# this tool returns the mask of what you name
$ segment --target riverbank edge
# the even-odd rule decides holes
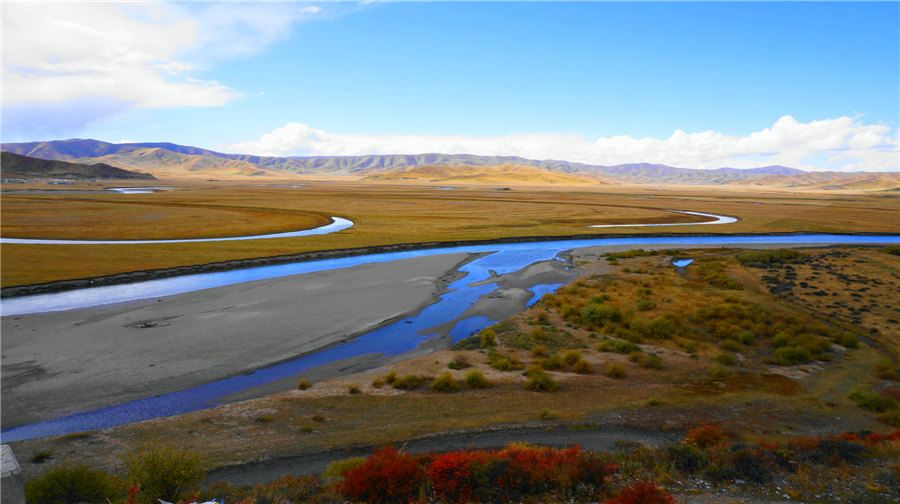
[[[558,236],[527,236],[477,240],[434,241],[315,251],[293,254],[234,260],[168,268],[136,271],[102,276],[0,288],[0,299],[61,292],[91,287],[125,284],[195,274],[218,272],[281,264],[366,255],[370,254],[422,250],[447,247],[540,242],[566,240],[639,238],[670,238],[709,237],[822,235],[847,236],[895,236],[900,237],[900,233],[855,232],[849,233],[830,233],[803,231],[758,233],[650,233],[628,234],[582,234]]]

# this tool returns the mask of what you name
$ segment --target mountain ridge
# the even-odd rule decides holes
[[[485,156],[469,154],[453,154],[431,153],[351,156],[261,156],[246,154],[232,154],[166,142],[146,142],[112,143],[89,139],[68,139],[47,141],[0,144],[0,150],[45,159],[84,163],[101,162],[122,168],[175,177],[228,176],[241,177],[309,175],[332,175],[370,177],[375,174],[421,166],[529,166],[560,173],[585,175],[597,178],[628,183],[652,183],[708,185],[741,184],[746,181],[766,178],[776,185],[789,186],[790,182],[774,180],[773,177],[800,177],[811,172],[779,165],[771,165],[745,169],[729,167],[710,169],[684,168],[655,163],[629,163],[609,166],[550,159],[537,160],[513,156]]]

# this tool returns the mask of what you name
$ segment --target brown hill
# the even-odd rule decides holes
[[[255,177],[286,178],[294,175],[277,170],[268,170],[246,161],[226,159],[201,155],[182,154],[159,148],[136,148],[125,152],[121,152],[88,158],[92,161],[97,161],[135,171],[151,173],[160,178],[210,178],[225,179]]]
[[[0,155],[0,172],[5,179],[19,178],[24,179],[155,179],[153,175],[131,171],[101,163],[82,164],[56,160],[48,160],[30,157],[3,151]]]
[[[900,189],[900,172],[808,172],[803,174],[787,175],[774,175],[746,180],[733,182],[732,185],[738,185],[760,187],[810,189],[827,190],[863,190],[867,191],[880,190],[893,190]]]
[[[510,164],[488,166],[454,165],[430,165],[400,168],[383,173],[377,173],[367,176],[363,180],[382,181],[406,181],[440,183],[515,184],[546,185],[550,184],[567,185],[607,184],[608,182],[593,176],[581,174],[571,174],[552,171],[546,169],[530,166]]]

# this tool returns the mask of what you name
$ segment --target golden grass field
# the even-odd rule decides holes
[[[397,181],[410,180],[419,182],[448,184],[461,183],[505,184],[518,182],[533,185],[549,185],[554,184],[565,185],[606,184],[599,178],[581,174],[571,174],[551,171],[535,167],[522,165],[508,164],[504,165],[480,166],[419,166],[366,176],[365,180],[386,181]]]
[[[601,291],[613,295],[607,302],[627,311],[641,296],[655,300],[657,307],[627,316],[650,319],[666,314],[684,314],[723,303],[757,304],[777,319],[824,325],[859,338],[881,322],[876,318],[855,326],[835,321],[832,315],[808,309],[805,291],[786,299],[769,294],[758,270],[736,264],[734,250],[688,250],[686,256],[723,262],[741,288],[720,289],[691,269],[685,277],[675,272],[662,255],[624,259],[611,266],[603,259],[579,260],[582,277],[540,303],[498,325],[496,349],[440,350],[372,370],[316,383],[307,390],[296,390],[192,413],[95,432],[15,443],[16,452],[25,460],[36,452],[49,451],[57,461],[77,461],[115,471],[121,452],[162,439],[186,449],[201,451],[218,465],[350,446],[394,443],[430,433],[504,425],[587,424],[678,431],[706,422],[718,422],[748,438],[773,438],[822,431],[887,430],[895,420],[859,408],[847,395],[859,388],[879,389],[885,394],[897,396],[896,365],[893,378],[884,378],[877,365],[896,351],[896,325],[852,349],[831,349],[827,361],[786,367],[770,363],[772,344],[763,336],[741,348],[739,362],[725,366],[716,363],[723,340],[691,335],[691,326],[678,338],[646,338],[640,341],[642,353],[661,357],[661,368],[646,367],[627,354],[601,350],[597,345],[617,328],[611,324],[598,329],[569,324],[563,313],[568,304],[586,302]],[[574,373],[572,365],[548,371],[561,387],[555,392],[526,391],[523,368],[542,362],[523,340],[528,340],[560,355],[574,347],[591,366],[587,373]],[[487,389],[442,393],[429,391],[426,384],[416,390],[399,390],[377,381],[388,373],[434,377],[448,371],[458,379],[471,369],[480,369],[493,384]],[[870,280],[893,278],[900,266],[900,258],[878,249],[839,249],[848,255],[832,260],[842,271],[855,272],[859,264],[866,265],[861,274]],[[522,365],[510,370],[493,369],[490,356],[493,351],[515,357]],[[870,291],[872,298],[888,298],[897,286],[886,282]],[[471,363],[468,369],[450,371],[447,364],[462,355]],[[623,368],[623,376],[606,376],[613,364]],[[812,281],[812,271],[800,271],[797,281]],[[827,249],[802,251],[818,259]],[[851,301],[850,290],[833,300]],[[697,346],[685,351],[684,340],[690,340]],[[41,467],[30,465],[27,471],[41,471]],[[360,393],[349,393],[354,385]]]
[[[108,239],[223,236],[287,231],[321,225],[325,216],[341,216],[355,221],[353,228],[335,234],[281,239],[204,243],[124,245],[2,245],[2,286],[13,286],[161,268],[315,251],[405,243],[489,239],[528,236],[566,236],[575,234],[702,233],[818,232],[867,232],[900,233],[900,197],[895,193],[794,192],[703,187],[657,188],[643,186],[551,187],[518,186],[509,191],[496,191],[494,186],[462,185],[451,191],[441,191],[432,186],[420,185],[307,180],[304,187],[284,187],[274,183],[157,181],[153,185],[175,186],[174,191],[135,195],[99,194],[2,194],[2,234],[9,237]],[[692,222],[699,218],[669,213],[667,209],[721,213],[741,219],[732,225],[653,228],[591,228],[587,225],[641,222]],[[296,178],[283,185],[299,183]]]

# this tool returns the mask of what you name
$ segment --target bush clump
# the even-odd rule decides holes
[[[76,504],[115,501],[118,497],[118,492],[111,476],[104,472],[82,465],[71,467],[58,467],[49,470],[42,475],[28,481],[25,485],[25,493],[26,501],[30,503],[49,504]]]
[[[664,489],[655,483],[646,481],[638,481],[620,491],[616,497],[604,501],[604,504],[676,504],[675,498]]]
[[[658,339],[667,339],[672,337],[678,330],[678,326],[676,322],[669,318],[665,317],[656,317],[650,321],[646,328],[647,336]]]
[[[875,372],[878,377],[883,379],[896,381],[900,375],[897,367],[890,359],[882,359],[875,364]]]
[[[123,458],[127,476],[127,480],[130,484],[138,486],[141,490],[141,496],[149,502],[155,503],[160,499],[170,502],[177,502],[204,479],[206,474],[206,466],[199,454],[164,446],[154,446],[127,453]]]
[[[726,442],[726,437],[724,431],[719,425],[708,423],[704,423],[697,427],[688,430],[684,438],[684,442],[702,449],[706,449],[722,445]]]
[[[420,388],[425,385],[427,378],[415,375],[406,375],[402,377],[395,377],[390,383],[393,388],[400,390],[414,390]]]
[[[463,386],[468,389],[483,389],[491,386],[490,382],[480,370],[470,370],[463,376]]]
[[[669,459],[678,471],[688,474],[693,474],[706,467],[709,461],[705,452],[697,446],[687,443],[681,443],[667,447],[666,452]]]
[[[603,374],[610,378],[615,378],[617,379],[626,377],[626,372],[625,367],[620,363],[607,363],[604,367]]]
[[[700,264],[697,269],[699,276],[707,283],[718,288],[728,290],[742,290],[744,286],[726,273],[725,263],[718,261],[711,261]]]
[[[488,354],[489,364],[490,366],[500,371],[511,371],[521,369],[521,364],[515,357],[493,350]]]
[[[472,450],[452,452],[434,455],[427,467],[427,479],[439,502],[577,502],[596,501],[596,497],[603,489],[610,474],[615,470],[614,466],[604,463],[593,454],[587,453],[578,448],[555,449],[522,445],[511,445],[499,451]]]
[[[808,363],[812,360],[812,354],[808,349],[797,346],[783,346],[775,350],[774,357],[776,363],[785,366]]]
[[[366,457],[350,457],[352,458],[341,459],[330,462],[321,476],[325,482],[342,480],[347,472],[361,465],[366,461]]]
[[[460,386],[450,373],[444,373],[434,379],[430,386],[430,389],[435,392],[449,393],[459,391]]]
[[[572,366],[579,361],[582,360],[582,355],[580,351],[575,350],[571,350],[564,353],[562,357],[562,363],[566,366]]]
[[[612,252],[605,254],[606,259],[610,260],[627,259],[639,257],[650,256],[656,255],[660,253],[659,251],[647,251],[643,249],[633,249],[625,251],[617,252]]]
[[[556,390],[559,388],[559,384],[545,371],[539,367],[533,366],[526,372],[527,379],[525,387],[528,390],[542,392],[551,392]]]
[[[572,367],[572,371],[578,374],[591,374],[593,371],[593,366],[587,361],[583,359],[579,359]]]
[[[418,496],[424,479],[425,473],[414,456],[398,451],[391,446],[377,451],[362,463],[345,472],[343,481],[340,486],[341,492],[349,499],[355,501],[376,503],[411,502]]]
[[[625,354],[629,354],[635,352],[640,352],[641,348],[636,344],[627,340],[615,339],[604,339],[598,343],[597,347],[598,351],[605,352],[612,352]]]
[[[553,353],[538,361],[538,363],[543,369],[548,370],[559,370],[563,368],[563,359],[559,354]]]
[[[534,345],[531,350],[531,356],[535,358],[540,358],[549,357],[550,353],[546,346],[542,345]]]
[[[638,311],[648,311],[654,309],[658,305],[654,301],[647,299],[639,299],[636,305]]]
[[[736,366],[738,362],[737,358],[731,353],[723,352],[714,357],[714,362],[724,366]]]
[[[581,319],[587,324],[593,326],[602,326],[608,322],[617,323],[622,321],[622,314],[615,308],[605,305],[590,303],[581,310]]]
[[[489,327],[481,331],[480,338],[480,348],[488,348],[495,347],[497,343],[496,338],[496,331],[492,328]]]
[[[396,372],[392,371],[387,374],[372,381],[372,387],[379,388],[385,384],[392,385],[397,380],[397,376]]]
[[[897,401],[892,398],[880,395],[877,392],[865,390],[856,390],[849,395],[849,398],[855,402],[862,409],[879,413],[883,413],[897,408]]]
[[[471,365],[467,358],[463,355],[456,355],[448,364],[448,368],[454,370],[458,370],[465,369],[471,367]]]
[[[660,356],[654,353],[646,353],[639,351],[637,352],[632,352],[628,357],[630,361],[644,368],[655,369],[663,369],[663,364]]]
[[[803,263],[809,257],[793,249],[777,249],[775,250],[769,250],[749,251],[738,254],[737,258],[741,265],[760,268],[766,268],[775,266],[779,267],[787,263]]]

